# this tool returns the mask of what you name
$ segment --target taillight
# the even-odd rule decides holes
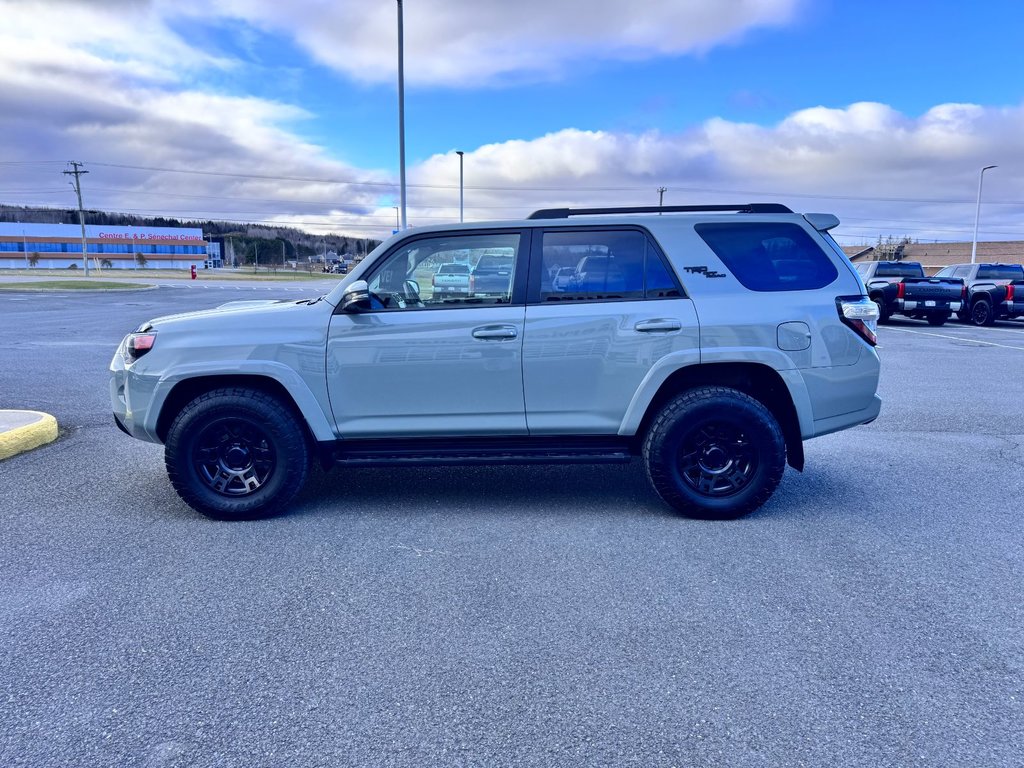
[[[133,333],[128,335],[125,340],[125,355],[131,363],[133,362],[151,350],[155,342],[156,336],[156,332],[144,332],[142,333]]]
[[[1015,286],[1011,284],[1007,286],[1006,302],[1011,302],[1014,300],[1015,292]]]
[[[962,284],[961,297],[961,301],[965,301],[967,297],[967,293],[968,293],[966,284],[964,284],[963,286]]]
[[[897,289],[897,298],[902,299],[905,297],[905,285],[903,282],[899,282]]]
[[[472,294],[475,290],[475,276],[471,275],[469,277],[469,292]]]
[[[877,304],[872,300],[864,296],[846,296],[835,299],[840,320],[871,346],[877,346],[876,328],[879,317],[879,310]]]

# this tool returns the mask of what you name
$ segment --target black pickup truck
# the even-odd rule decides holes
[[[859,262],[855,265],[867,288],[869,297],[878,305],[880,315],[879,322],[885,322],[893,315],[897,314],[916,319],[926,319],[931,326],[942,326],[953,313],[961,312],[966,290],[964,281],[958,278],[938,277],[926,277],[922,265],[916,262],[896,261]]]
[[[977,326],[992,326],[996,320],[1017,318],[1024,315],[1024,264],[975,263],[950,265],[937,273],[937,277],[955,277],[964,280],[967,288],[966,301],[958,314],[959,319]]]

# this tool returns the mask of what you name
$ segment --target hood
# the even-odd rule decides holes
[[[321,299],[251,300],[232,301],[213,308],[158,317],[149,321],[145,326],[158,328],[170,325],[186,325],[207,320],[236,322],[276,315],[281,313],[306,310],[312,305],[322,302]]]

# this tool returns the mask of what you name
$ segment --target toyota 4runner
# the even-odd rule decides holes
[[[128,435],[164,445],[166,467],[173,487],[194,509],[217,519],[249,519],[281,512],[299,491],[313,465],[352,467],[408,465],[626,462],[641,457],[653,488],[666,503],[690,517],[734,518],[757,508],[771,496],[788,465],[803,470],[803,440],[870,422],[880,413],[875,328],[878,312],[857,273],[828,233],[839,221],[828,213],[799,215],[778,204],[539,210],[526,220],[431,227],[401,232],[378,247],[329,293],[314,299],[241,303],[148,321],[124,339],[111,362],[110,392],[116,423]],[[455,262],[473,267],[498,264],[486,292],[436,294],[430,277]],[[554,279],[570,267],[573,280]]]

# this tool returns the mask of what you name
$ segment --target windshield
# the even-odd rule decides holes
[[[1024,279],[1024,266],[1020,265],[986,265],[979,268],[977,279],[1006,280],[1015,280]]]
[[[912,263],[903,264],[895,263],[889,264],[879,264],[875,273],[875,277],[924,277],[923,269],[920,264]]]

